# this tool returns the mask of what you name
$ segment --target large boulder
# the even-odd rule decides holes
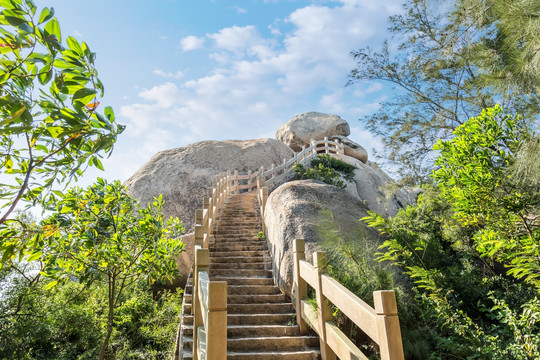
[[[336,155],[336,157],[356,167],[354,174],[353,180],[349,182],[345,182],[347,186],[345,190],[353,196],[365,202],[370,210],[378,213],[386,217],[396,215],[399,210],[416,201],[416,197],[419,193],[415,190],[411,191],[395,186],[394,180],[389,176],[373,162],[369,162],[365,163],[355,158],[345,155]]]
[[[261,167],[270,168],[272,164],[281,164],[284,159],[289,159],[295,154],[288,146],[274,139],[265,139],[251,140],[203,141],[180,148],[163,151],[157,154],[131,177],[125,183],[129,194],[145,205],[161,194],[165,202],[163,210],[165,217],[174,216],[179,217],[184,224],[187,233],[183,238],[187,252],[180,255],[178,262],[181,277],[176,281],[180,286],[184,285],[192,264],[193,250],[193,237],[195,210],[202,207],[202,200],[215,177],[228,170],[237,170],[241,173],[246,173],[250,170],[255,171]]]
[[[203,141],[180,148],[159,152],[147,163],[125,182],[129,194],[140,201],[143,205],[151,202],[153,198],[163,194],[165,217],[176,216],[183,222],[187,232],[193,231],[195,210],[202,207],[202,200],[215,177],[228,170],[237,170],[241,173],[246,173],[250,170],[255,171],[261,167],[270,168],[272,164],[281,164],[284,159],[290,159],[294,154],[292,150],[284,144],[274,139],[265,138],[256,140]]]
[[[270,249],[273,260],[273,268],[275,281],[283,292],[290,296],[293,282],[294,258],[294,239],[305,239],[307,260],[312,262],[312,253],[317,250],[318,244],[322,239],[317,227],[324,217],[323,210],[330,210],[342,233],[352,234],[358,232],[360,227],[364,229],[363,234],[374,242],[378,242],[379,237],[376,231],[359,222],[360,218],[367,216],[368,206],[358,198],[345,191],[334,186],[311,180],[298,180],[285,183],[271,193],[266,204],[264,217]]]
[[[319,243],[322,239],[317,228],[323,218],[323,210],[328,209],[333,213],[333,217],[342,234],[350,238],[358,237],[358,232],[377,245],[380,240],[376,231],[366,226],[360,219],[366,216],[369,210],[379,213],[386,217],[395,215],[402,208],[414,202],[418,193],[404,190],[391,191],[390,186],[394,181],[372,162],[365,163],[355,158],[348,156],[339,156],[340,159],[356,166],[354,177],[352,181],[343,181],[348,185],[345,189],[311,180],[299,180],[285,183],[272,192],[269,196],[265,209],[264,219],[267,230],[267,237],[273,259],[274,275],[277,284],[286,294],[291,295],[292,277],[294,267],[293,258],[293,245],[294,239],[301,238],[306,241],[306,255],[309,260],[313,252],[317,250]]]
[[[365,148],[359,144],[349,139],[348,137],[339,135],[334,135],[329,139],[337,141],[344,145],[344,154],[351,157],[355,158],[363,162],[363,163],[367,163],[368,159],[368,154]]]
[[[337,115],[326,114],[315,112],[308,112],[294,117],[279,128],[276,134],[276,138],[291,147],[294,151],[298,152],[302,150],[302,146],[309,147],[311,139],[320,140],[333,135],[341,135],[346,136],[350,134],[350,129],[348,123]]]

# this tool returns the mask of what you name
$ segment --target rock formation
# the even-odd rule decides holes
[[[361,231],[374,242],[379,241],[377,232],[359,223],[359,219],[367,215],[368,207],[361,199],[352,195],[348,192],[334,186],[311,180],[298,180],[285,183],[270,194],[266,205],[264,218],[267,229],[267,238],[273,259],[273,263],[275,280],[282,291],[290,296],[294,269],[293,256],[293,240],[299,238],[306,240],[306,254],[310,263],[312,253],[317,250],[317,243],[322,240],[317,228],[323,217],[322,210],[327,209],[331,211],[337,224],[343,233],[352,234]]]
[[[246,173],[250,170],[254,171],[263,166],[268,169],[273,164],[281,164],[284,159],[290,159],[294,154],[292,150],[284,144],[275,139],[248,140],[204,141],[192,144],[185,147],[159,152],[130,178],[125,183],[129,194],[140,201],[143,205],[151,202],[153,198],[162,194],[165,202],[164,213],[165,217],[176,216],[183,221],[187,232],[193,232],[194,216],[195,209],[202,208],[202,198],[207,194],[207,190],[216,176],[228,170],[237,170],[241,173]]]
[[[348,137],[339,135],[333,135],[328,139],[338,141],[344,145],[344,154],[357,159],[363,162],[363,163],[367,163],[368,159],[368,155],[366,149],[359,144],[349,139]]]
[[[316,112],[309,112],[304,114],[298,115],[287,122],[280,127],[276,134],[276,138],[281,141],[290,146],[293,150],[297,152],[301,151],[303,145],[309,147],[311,139],[320,140],[333,135],[342,135],[346,136],[350,134],[350,129],[348,123],[336,115],[325,114]]]

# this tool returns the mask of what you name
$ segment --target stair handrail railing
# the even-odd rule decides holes
[[[305,165],[319,154],[330,154],[345,155],[345,149],[344,144],[336,140],[329,140],[327,136],[322,140],[315,140],[311,139],[309,147],[303,146],[301,151],[296,154],[289,160],[284,160],[282,164],[278,166],[272,165],[271,169],[266,170],[262,167],[252,175],[257,175],[256,181],[257,191],[257,198],[259,205],[259,210],[262,223],[262,231],[266,236],[266,227],[264,221],[264,213],[267,200],[270,190],[287,181],[295,176],[294,167],[297,164]]]
[[[193,291],[192,296],[193,322],[193,360],[226,360],[227,354],[227,281],[210,281],[209,276],[209,249],[202,248],[200,245],[196,245],[194,253],[195,257],[193,268]]]
[[[328,301],[334,305],[379,346],[381,360],[404,360],[404,355],[395,294],[393,290],[383,290],[373,292],[375,309],[370,306],[334,279],[325,274],[327,261],[325,252],[314,252],[313,257],[313,266],[305,260],[305,243],[303,239],[296,239],[294,246],[294,281],[293,285],[295,294],[296,318],[299,325],[301,334],[305,334],[310,326],[319,335],[322,360],[349,359],[367,359],[366,355],[332,322],[332,310],[329,305]],[[315,310],[307,301],[308,285],[315,290],[317,307]]]
[[[206,352],[206,359],[225,359],[227,335],[226,322],[227,314],[226,307],[227,283],[210,281],[208,272],[210,259],[208,249],[219,214],[225,202],[230,195],[256,190],[262,224],[263,232],[266,236],[266,229],[264,223],[264,209],[269,192],[268,185],[276,186],[292,177],[296,163],[305,164],[320,153],[331,154],[344,154],[344,146],[338,141],[329,140],[326,136],[323,140],[312,140],[308,149],[304,146],[301,151],[287,161],[286,158],[280,166],[272,165],[271,169],[265,171],[263,166],[256,172],[249,171],[247,175],[239,175],[237,170],[222,173],[216,177],[203,200],[202,209],[195,210],[194,244],[193,265],[192,272],[193,280],[191,312],[194,318],[193,337],[193,355],[195,360],[200,359],[201,351]],[[212,297],[211,293],[218,294],[224,294],[225,305]],[[224,317],[225,322],[212,319]],[[222,352],[210,350],[222,348]],[[212,355],[217,357],[209,357],[209,350]]]

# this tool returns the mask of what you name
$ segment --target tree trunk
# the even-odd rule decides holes
[[[109,284],[108,305],[108,314],[107,331],[105,339],[101,347],[99,360],[105,360],[105,355],[112,332],[113,328],[114,314],[115,286],[115,277],[113,274],[112,278],[109,276]]]

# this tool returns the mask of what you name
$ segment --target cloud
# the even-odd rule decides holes
[[[234,7],[230,7],[235,10],[236,10],[238,14],[243,14],[247,13],[247,10],[244,8],[243,8],[236,6],[232,6]]]
[[[201,37],[193,36],[188,36],[181,39],[180,43],[183,51],[186,52],[199,49],[202,48],[205,41],[205,39]]]
[[[157,69],[153,72],[157,75],[162,76],[160,77],[173,78],[178,79],[184,76],[183,72],[179,70],[174,73],[169,72],[165,72],[161,70]]]
[[[377,108],[382,85],[369,84],[359,89],[345,86],[348,74],[355,64],[350,54],[351,50],[380,42],[384,37],[385,21],[399,4],[398,0],[383,3],[366,0],[344,0],[332,6],[311,5],[295,10],[285,18],[270,25],[273,34],[265,36],[254,25],[226,27],[205,36],[208,42],[204,51],[217,62],[214,68],[198,77],[186,78],[175,84],[168,82],[139,92],[139,101],[121,108],[120,119],[129,125],[127,132],[133,137],[139,137],[139,144],[151,144],[156,129],[165,129],[168,133],[160,137],[163,141],[156,147],[171,146],[184,146],[191,142],[203,140],[243,139],[273,136],[281,124],[298,114],[310,111],[335,113],[348,120],[354,130],[353,135],[361,137],[358,142],[368,148],[380,148],[380,140],[366,134],[356,119]],[[182,39],[182,49],[187,51],[202,47],[205,39],[193,36]]]
[[[235,25],[231,27],[221,29],[219,32],[212,34],[208,34],[207,37],[213,40],[217,48],[232,51],[245,50],[250,48],[254,45],[262,42],[262,39],[257,29],[252,25],[241,27]]]

